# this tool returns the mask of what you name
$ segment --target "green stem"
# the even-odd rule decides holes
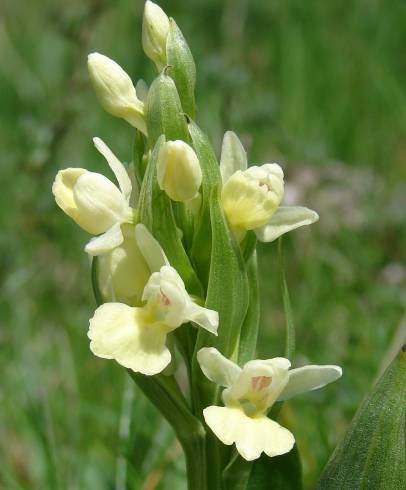
[[[189,490],[206,490],[212,487],[206,487],[206,458],[205,454],[206,434],[202,423],[192,414],[184,397],[174,377],[161,375],[151,376],[148,377],[128,370],[131,377],[148,398],[168,421],[174,430],[185,453],[188,484]]]

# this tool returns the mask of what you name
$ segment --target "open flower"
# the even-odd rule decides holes
[[[121,228],[122,224],[133,222],[134,211],[129,204],[132,188],[132,184],[125,168],[100,138],[94,138],[94,143],[99,152],[104,156],[115,175],[119,185],[119,188],[103,175],[80,168],[70,168],[59,171],[53,184],[52,191],[58,206],[82,228],[90,234],[99,236],[90,240],[84,249],[91,255],[101,255],[120,245],[124,239]]]
[[[226,216],[237,237],[241,239],[245,234],[247,230],[253,230],[260,241],[265,242],[271,242],[283,234],[298,227],[311,224],[318,220],[318,213],[307,208],[299,206],[280,206],[284,191],[283,171],[279,165],[275,163],[247,168],[247,158],[245,150],[235,133],[228,131],[224,136],[221,155],[220,168],[223,182],[222,199],[223,208]]]
[[[322,366],[312,365],[290,370],[290,360],[283,358],[275,358],[267,360],[255,360],[247,362],[242,368],[224,357],[216,348],[203,348],[197,353],[197,358],[203,372],[207,378],[219,385],[227,388],[221,393],[225,407],[213,406],[205,408],[203,412],[206,423],[223,443],[227,445],[235,444],[240,455],[248,461],[256,459],[264,452],[271,457],[289,452],[293,447],[295,440],[291,432],[266,416],[275,401],[285,400],[295,395],[320,388],[340,377],[342,373],[341,367],[328,365]]]
[[[218,326],[218,313],[196,304],[189,295],[181,278],[175,269],[169,265],[168,261],[159,244],[152,236],[144,225],[138,224],[135,228],[135,234],[137,243],[151,274],[144,288],[142,298],[145,303],[142,307],[132,307],[125,304],[112,302],[101,305],[90,320],[88,335],[91,341],[90,348],[96,356],[109,359],[114,359],[120,364],[134,371],[149,375],[160,373],[170,362],[171,354],[166,345],[166,335],[187,322],[192,322],[216,335]]]

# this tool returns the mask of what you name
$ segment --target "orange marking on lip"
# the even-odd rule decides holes
[[[257,391],[261,391],[263,389],[269,386],[272,382],[272,377],[270,376],[259,376],[251,378],[251,380],[252,388]]]
[[[163,293],[162,288],[160,288],[161,298],[162,302],[165,306],[169,306],[171,303],[170,299]]]

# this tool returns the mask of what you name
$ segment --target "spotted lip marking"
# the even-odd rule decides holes
[[[260,391],[265,388],[269,386],[272,382],[272,377],[270,376],[256,376],[251,379],[252,388],[257,391]]]

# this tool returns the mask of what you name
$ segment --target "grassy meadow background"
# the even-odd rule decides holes
[[[308,229],[292,232],[284,241],[286,269],[297,332],[297,363],[334,363],[344,367],[344,378],[326,389],[294,399],[283,407],[283,421],[294,431],[302,456],[306,487],[310,490],[335,444],[344,433],[360,401],[406,337],[405,253],[406,165],[406,4],[401,0],[312,1],[290,0],[162,0],[161,6],[176,19],[192,48],[198,68],[197,95],[200,125],[209,133],[218,152],[224,130],[232,129],[242,136],[252,163],[278,161],[286,171],[286,202],[309,205],[320,213],[321,221]],[[91,291],[88,259],[82,251],[88,237],[56,207],[51,194],[52,181],[59,168],[77,166],[108,173],[104,160],[95,150],[90,139],[96,135],[104,139],[124,162],[131,159],[132,131],[127,124],[104,113],[91,90],[86,71],[86,54],[98,50],[119,62],[135,80],[141,77],[150,83],[155,73],[141,51],[142,0],[34,0],[30,2],[2,0],[0,7],[0,375],[0,490],[154,490],[185,489],[182,453],[170,430],[117,364],[97,359],[90,353],[86,333],[95,305]],[[271,357],[283,354],[285,320],[281,303],[276,244],[261,246],[262,325],[258,356]]]

